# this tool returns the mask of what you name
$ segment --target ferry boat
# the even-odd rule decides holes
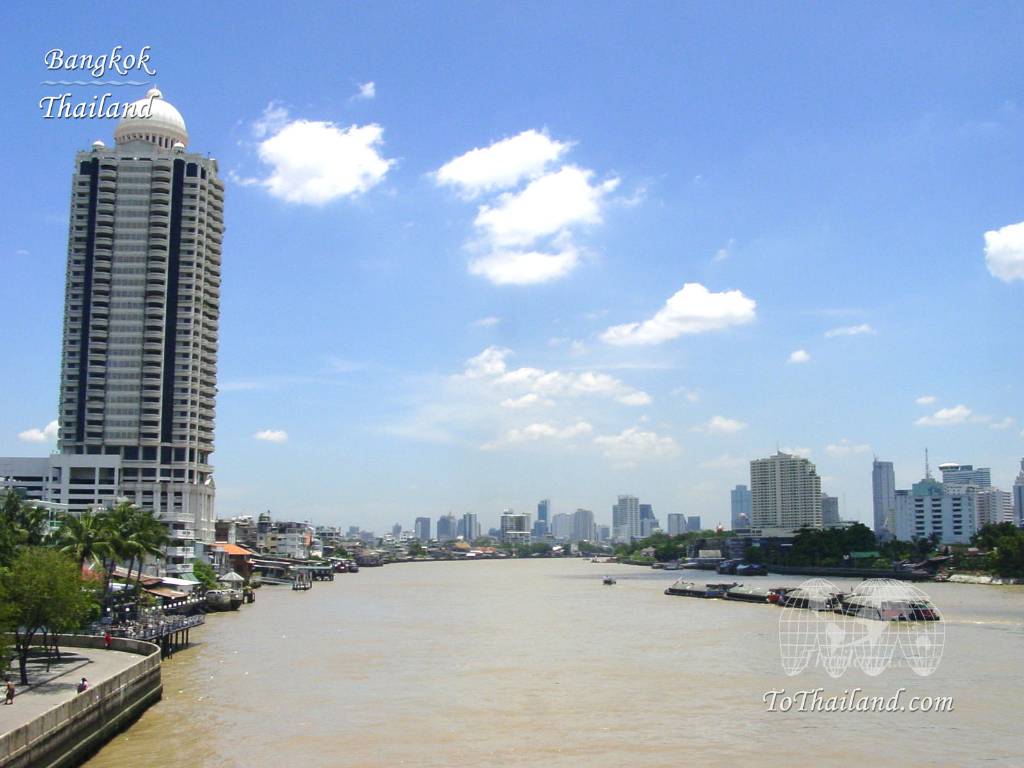
[[[603,584],[606,585],[614,585],[617,583],[615,579],[609,576],[605,576],[603,580]]]
[[[737,583],[719,584],[702,584],[682,579],[679,579],[664,591],[666,595],[695,597],[704,598],[721,598],[725,596],[729,589],[739,586]]]
[[[933,605],[923,598],[862,594],[855,594],[840,596],[840,604],[835,610],[846,615],[881,621],[940,621],[941,617]]]

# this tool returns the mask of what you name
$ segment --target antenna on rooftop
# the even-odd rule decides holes
[[[925,448],[925,479],[932,479],[932,477],[930,469],[928,448]]]

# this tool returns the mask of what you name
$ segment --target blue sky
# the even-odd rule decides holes
[[[216,464],[220,515],[255,512],[378,529],[419,516],[474,511],[490,526],[505,505],[528,510],[548,496],[556,513],[585,506],[606,522],[616,493],[635,493],[665,513],[700,514],[706,524],[728,521],[728,490],[748,480],[748,461],[782,448],[808,453],[846,517],[869,520],[871,456],[894,460],[901,488],[921,478],[925,446],[934,460],[991,465],[995,482],[1008,488],[1024,452],[1021,333],[1024,322],[1024,225],[1024,94],[1024,7],[1013,3],[812,5],[565,3],[310,4],[285,18],[271,6],[184,4],[156,19],[150,6],[99,13],[77,4],[9,4],[4,8],[8,193],[0,213],[0,319],[5,332],[0,409],[0,455],[45,455],[51,446],[44,428],[56,416],[69,180],[75,151],[113,135],[113,120],[43,120],[38,101],[55,92],[42,58],[52,47],[83,54],[151,46],[151,78],[187,119],[192,149],[216,156],[227,183]],[[111,88],[117,98],[140,98],[148,86]],[[84,100],[105,89],[79,86],[71,91]]]

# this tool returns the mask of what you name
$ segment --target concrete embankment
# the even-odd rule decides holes
[[[114,650],[138,655],[138,661],[123,671],[102,680],[95,680],[89,690],[54,706],[28,722],[0,736],[0,768],[67,768],[78,765],[131,723],[162,696],[160,648],[151,643],[114,637],[111,645]],[[60,637],[59,645],[65,648],[94,648],[103,653],[103,639],[99,637],[71,635]]]

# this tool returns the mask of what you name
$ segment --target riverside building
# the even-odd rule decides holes
[[[879,461],[876,457],[873,461],[872,470],[873,509],[873,529],[876,536],[891,537],[894,526],[895,504],[896,504],[894,466],[891,461]]]
[[[191,571],[197,546],[214,544],[213,454],[224,197],[216,160],[187,150],[189,138],[183,116],[153,88],[144,100],[152,105],[148,115],[124,118],[114,131],[115,147],[99,142],[76,155],[72,183],[62,356],[58,445],[61,456],[73,456],[68,467],[55,467],[53,480],[96,485],[113,475],[119,494],[144,509],[151,509],[167,524],[172,538],[163,566],[171,574]]]
[[[750,461],[750,485],[752,497],[752,527],[759,535],[772,536],[788,536],[802,527],[822,528],[821,495],[821,483],[814,464],[807,459],[798,456],[777,452],[773,457]]]

